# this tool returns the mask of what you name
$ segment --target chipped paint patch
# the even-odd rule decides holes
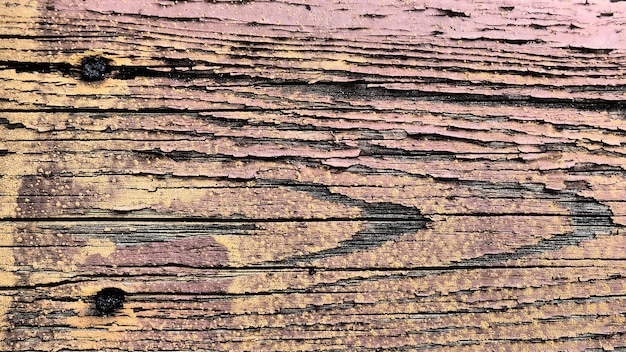
[[[327,222],[281,222],[257,224],[256,236],[245,235],[239,236],[215,236],[216,241],[228,249],[229,261],[230,265],[237,266],[253,265],[268,262],[276,262],[293,257],[297,257],[338,247],[341,242],[349,240],[366,227],[365,223],[357,221],[343,222],[331,221]]]
[[[84,263],[87,258],[91,256],[96,255],[105,258],[112,254],[115,251],[116,247],[115,243],[107,239],[89,238],[86,242],[86,246],[79,252],[72,262],[77,264]]]

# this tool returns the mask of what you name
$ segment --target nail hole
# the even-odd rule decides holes
[[[91,56],[81,59],[81,68],[82,78],[87,81],[93,81],[102,80],[106,78],[106,74],[110,72],[109,60],[99,56]]]
[[[97,312],[101,315],[106,315],[110,314],[114,312],[122,307],[125,299],[125,291],[118,288],[104,288],[97,293],[95,299],[95,307]]]

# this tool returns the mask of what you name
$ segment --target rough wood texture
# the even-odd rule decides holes
[[[0,351],[364,350],[551,351],[626,350],[626,186],[626,54],[625,1],[350,1],[127,1],[32,0],[0,5]],[[122,310],[103,316],[94,311],[94,294],[104,287],[119,287],[128,293]],[[96,54],[111,61],[105,81],[81,81],[81,59]]]

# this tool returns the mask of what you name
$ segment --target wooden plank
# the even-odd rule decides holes
[[[502,132],[490,127],[504,124],[477,122],[458,116],[458,127],[445,126],[453,117],[426,125],[417,114],[407,117],[408,122],[386,123],[387,114],[373,114],[353,123],[343,123],[341,128],[327,126],[325,119],[302,121],[294,126],[287,122],[285,128],[259,123],[261,113],[231,121],[205,119],[197,114],[185,115],[140,114],[119,116],[100,114],[95,125],[90,115],[44,114],[47,121],[33,125],[26,119],[38,114],[8,114],[3,129],[10,137],[3,143],[5,178],[21,184],[21,188],[3,192],[6,214],[17,208],[16,217],[58,216],[147,209],[158,213],[195,215],[182,205],[192,206],[202,216],[228,218],[238,211],[243,218],[286,217],[359,217],[356,201],[388,203],[404,206],[408,216],[418,212],[425,214],[531,214],[539,212],[544,214],[613,215],[611,222],[624,215],[622,200],[624,191],[615,170],[623,169],[624,161],[620,156],[622,136],[617,131],[608,138],[602,138],[608,132],[601,128],[585,127],[581,137],[575,125],[543,127],[549,133],[542,135],[540,130],[546,123],[510,123],[519,130]],[[306,198],[303,209],[293,205],[291,214],[281,214],[276,208]],[[348,208],[307,205],[325,200],[347,204]],[[151,125],[150,120],[172,121],[173,127]],[[239,202],[254,195],[248,210]],[[577,203],[585,203],[588,209],[570,210]],[[479,194],[485,196],[478,202],[474,201]],[[125,126],[116,125],[123,119]]]
[[[121,251],[106,262],[106,268],[134,260],[149,260],[162,265],[177,264],[211,268],[230,267],[240,268],[253,267],[296,267],[332,269],[450,267],[487,267],[509,265],[584,266],[596,261],[598,265],[624,259],[622,233],[609,233],[610,228],[591,224],[575,226],[564,224],[562,217],[516,216],[494,216],[477,218],[464,216],[438,216],[428,229],[416,229],[416,223],[409,221],[342,220],[326,221],[172,222],[99,220],[95,221],[5,222],[2,228],[6,248],[10,248],[16,260],[27,262],[46,257],[47,266],[37,265],[48,273],[65,271],[78,247],[90,245],[90,240],[107,251],[107,258],[116,250]],[[30,280],[20,279],[23,284],[33,284]],[[144,243],[148,248],[136,247]],[[16,267],[6,265],[14,272]],[[98,254],[93,249],[87,253]],[[610,242],[614,247],[605,247]]]
[[[591,348],[623,344],[626,281],[623,275],[623,247],[615,251],[619,260],[612,262],[607,254],[587,265],[541,266],[461,267],[445,264],[438,267],[370,269],[296,268],[223,268],[232,264],[231,254],[224,251],[220,237],[271,237],[271,230],[261,229],[249,230],[248,224],[169,224],[162,226],[149,222],[130,223],[135,229],[126,229],[127,223],[38,222],[3,225],[3,232],[22,236],[7,247],[16,258],[8,270],[18,279],[2,291],[5,297],[19,292],[12,301],[7,319],[11,336],[5,341],[9,350],[84,350],[101,349],[124,350],[130,341],[138,341],[133,347],[162,350],[187,350],[212,348],[224,350],[273,349],[298,349],[303,342],[308,349],[359,348],[421,348],[438,350],[453,346],[465,351],[491,348],[508,350]],[[124,308],[112,317],[94,314],[93,295],[105,286],[119,287],[130,293]],[[265,250],[259,248],[249,253],[264,254]]]
[[[55,109],[67,107],[90,109],[154,109],[158,108],[204,110],[209,106],[214,109],[271,109],[357,106],[369,101],[370,95],[449,96],[464,100],[488,100],[607,103],[620,105],[623,98],[625,47],[621,35],[625,4],[621,2],[584,4],[571,1],[571,6],[554,7],[549,1],[528,3],[483,1],[465,5],[447,1],[435,1],[427,5],[409,1],[363,7],[359,2],[341,4],[255,1],[238,4],[193,1],[175,2],[143,1],[125,5],[73,0],[56,0],[23,10],[38,25],[26,35],[15,36],[23,22],[7,23],[5,48],[0,53],[0,83],[10,98],[2,101],[0,107],[7,109]],[[112,61],[111,80],[95,85],[77,82],[80,60],[90,53],[103,55]],[[360,83],[348,87],[340,83]]]
[[[10,323],[15,325],[8,347],[20,350],[93,350],[97,349],[126,350],[131,340],[135,349],[166,350],[217,349],[222,350],[277,349],[340,349],[348,347],[357,349],[396,348],[443,350],[456,346],[458,350],[500,349],[505,350],[581,350],[623,345],[624,327],[624,278],[609,278],[604,271],[598,268],[570,269],[525,269],[513,269],[434,271],[394,271],[324,272],[311,275],[306,271],[242,272],[181,269],[167,273],[143,273],[105,278],[42,288],[18,295],[11,308]],[[121,311],[114,316],[104,317],[94,315],[92,297],[102,284],[120,287],[132,293]]]
[[[625,183],[625,84],[626,42],[623,38],[626,1],[428,1],[347,2],[151,0],[120,2],[64,0],[30,1],[0,4],[0,351],[372,350],[551,351],[626,350]],[[127,294],[121,308],[107,313],[98,308],[96,295],[106,286],[121,289]],[[109,67],[88,80],[84,72],[85,57],[102,57]]]

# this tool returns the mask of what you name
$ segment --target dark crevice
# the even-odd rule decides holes
[[[406,99],[416,101],[442,101],[470,105],[498,105],[522,107],[561,108],[569,108],[583,110],[606,111],[626,111],[626,102],[607,100],[597,98],[585,99],[553,98],[542,98],[504,94],[498,95],[455,93],[432,91],[424,91],[419,89],[405,90],[390,89],[379,87],[368,87],[364,84],[354,83],[341,83],[321,82],[314,85],[303,85],[299,83],[287,84],[283,82],[280,86],[286,91],[302,91],[334,97],[336,101],[332,103],[313,103],[306,107],[311,110],[327,110],[331,108],[336,111],[371,111],[372,108],[367,106],[357,107],[352,106],[342,100],[352,100],[356,99],[369,100],[389,100]],[[139,109],[135,110],[110,108],[102,109],[98,108],[44,107],[40,109],[3,109],[2,112],[70,112],[77,113],[81,112],[90,113],[161,113],[239,111],[259,111],[263,112],[272,111],[281,112],[285,110],[299,108],[304,102],[296,101],[290,106],[272,108],[249,107],[243,106],[224,109],[154,108]]]
[[[590,48],[586,47],[570,46],[572,45],[565,47],[568,49],[575,52],[587,54],[607,55],[611,53],[615,49],[608,49]]]
[[[595,238],[597,233],[610,233],[617,227],[613,220],[613,213],[609,207],[596,201],[595,199],[578,195],[570,191],[561,191],[554,193],[563,194],[568,194],[576,199],[573,201],[560,201],[559,204],[570,211],[571,224],[573,232],[561,235],[555,235],[549,238],[541,240],[535,244],[522,246],[511,252],[507,252],[494,254],[486,254],[482,256],[457,262],[462,265],[485,265],[519,259],[532,255],[548,252],[553,252],[567,246],[578,246],[581,242],[591,240]]]
[[[451,17],[455,17],[470,18],[470,15],[460,11],[456,11],[449,9],[435,9],[438,11],[439,15],[440,16]]]
[[[130,80],[139,77],[166,78],[174,79],[184,81],[190,81],[194,79],[210,79],[216,82],[237,82],[237,81],[249,83],[254,82],[255,78],[247,75],[241,75],[233,76],[226,74],[207,71],[201,71],[193,70],[194,64],[190,65],[187,63],[173,63],[167,66],[155,67],[133,66],[121,66],[116,67],[112,78],[123,80]],[[167,61],[171,61],[169,58]]]
[[[4,66],[10,69],[14,69],[18,73],[27,72],[50,73],[55,72],[59,72],[65,75],[72,75],[78,77],[81,68],[73,66],[67,63],[57,63],[31,62],[9,61],[3,60],[5,61],[0,61],[0,67]]]
[[[461,37],[457,38],[450,38],[453,40],[459,40],[471,42],[479,41],[494,42],[506,44],[518,45],[537,44],[542,44],[546,42],[541,39],[518,39],[498,38],[494,38],[482,37],[472,38]]]
[[[26,128],[26,126],[24,124],[20,123],[11,123],[8,119],[4,118],[0,118],[0,126],[5,127],[5,128],[10,130],[17,129]]]

